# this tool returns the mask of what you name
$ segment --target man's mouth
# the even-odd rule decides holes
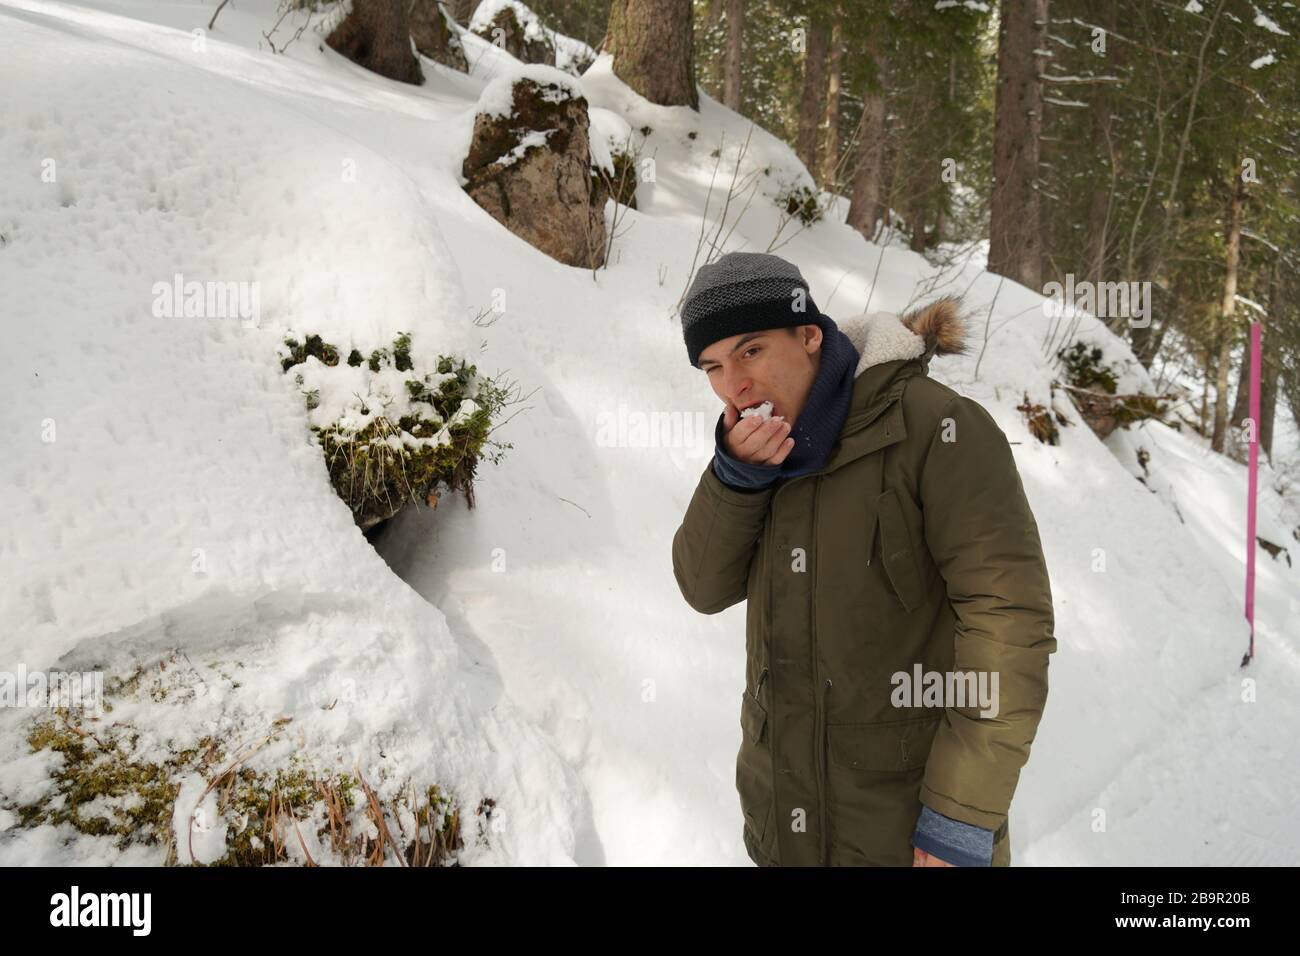
[[[746,406],[740,407],[739,411],[743,414],[766,404],[771,406],[769,413],[770,417],[778,417],[778,410],[774,404],[767,400],[760,400],[747,404]]]

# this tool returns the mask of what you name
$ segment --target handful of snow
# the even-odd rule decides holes
[[[769,420],[772,416],[773,403],[770,401],[765,401],[759,405],[744,409],[740,413],[740,417],[744,418],[756,416],[760,417],[764,421]]]

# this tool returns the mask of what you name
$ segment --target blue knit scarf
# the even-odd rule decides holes
[[[850,407],[856,369],[860,356],[852,341],[829,317],[819,313],[816,323],[823,329],[820,367],[805,404],[792,430],[795,446],[780,465],[761,465],[738,461],[724,450],[723,425],[725,414],[720,416],[715,431],[714,473],[723,483],[739,490],[753,490],[767,487],[779,479],[796,477],[816,471],[824,465],[843,428]]]

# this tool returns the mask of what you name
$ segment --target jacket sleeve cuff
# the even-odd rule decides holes
[[[953,820],[923,805],[912,840],[912,845],[950,864],[968,867],[991,866],[994,831]]]
[[[724,415],[719,415],[714,431],[715,439],[715,452],[710,469],[722,484],[731,491],[751,494],[771,487],[781,475],[781,465],[758,465],[740,461],[726,452],[723,444],[724,434]]]
[[[781,465],[759,465],[738,460],[725,451],[722,442],[722,423],[721,416],[715,430],[715,452],[712,465],[715,475],[729,488],[740,491],[755,491],[770,487],[781,475]]]
[[[779,476],[779,466],[757,466],[731,459],[719,450],[713,460],[713,470],[716,477],[731,489],[744,492],[765,489],[774,483]]]

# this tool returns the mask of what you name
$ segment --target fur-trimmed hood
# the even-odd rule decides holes
[[[876,312],[835,320],[837,325],[852,341],[860,356],[854,377],[874,365],[893,360],[919,358],[929,350],[934,355],[962,354],[967,352],[966,329],[960,314],[960,300],[952,296],[946,296],[901,315],[887,312]]]

